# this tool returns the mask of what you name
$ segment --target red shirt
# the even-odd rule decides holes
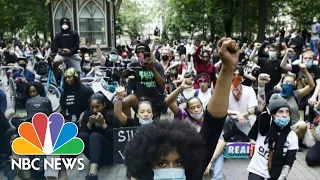
[[[201,60],[199,54],[200,56],[200,51],[202,47],[203,46],[199,46],[196,51],[194,55],[194,59],[196,64],[196,74],[198,75],[202,73],[206,73],[210,75],[212,82],[213,86],[215,86],[216,82],[215,68],[213,63],[211,63],[205,64],[203,60]],[[194,89],[199,89],[199,85],[195,78],[194,85]]]

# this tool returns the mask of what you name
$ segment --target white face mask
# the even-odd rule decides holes
[[[191,117],[197,120],[199,120],[203,117],[203,113],[205,112],[202,112],[198,114],[193,114],[190,112],[189,112]]]
[[[90,61],[90,57],[87,56],[85,57],[84,58],[85,61]]]
[[[142,125],[147,125],[152,123],[154,121],[150,118],[149,120],[144,120],[140,118],[139,119],[139,123]]]
[[[14,54],[14,50],[10,50],[9,52],[11,56],[12,55]]]
[[[69,26],[65,24],[61,26],[63,30],[67,30],[69,27]]]
[[[277,53],[273,51],[269,51],[269,56],[270,60],[276,60],[277,58]]]

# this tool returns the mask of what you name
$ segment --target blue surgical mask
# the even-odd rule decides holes
[[[305,63],[306,67],[307,68],[308,68],[312,67],[313,63],[314,62],[308,61]]]
[[[147,125],[152,123],[154,121],[152,119],[146,120],[142,120],[144,119],[139,118],[139,123],[142,125]]]
[[[110,60],[113,62],[117,61],[117,55],[114,54],[110,54]]]
[[[290,84],[282,84],[281,87],[282,87],[282,91],[280,93],[281,96],[285,98],[291,97],[293,95],[293,91],[294,85]]]
[[[175,56],[175,60],[174,58],[175,61],[180,61],[180,57],[179,56]]]
[[[165,169],[158,169],[154,170],[154,180],[186,180],[185,174],[185,170],[181,168],[169,168]]]
[[[290,121],[290,117],[283,118],[281,117],[275,117],[274,121],[276,125],[280,127],[284,127],[287,126]]]
[[[198,114],[195,114],[189,113],[191,117],[197,120],[201,119],[203,116],[203,112],[202,112]]]

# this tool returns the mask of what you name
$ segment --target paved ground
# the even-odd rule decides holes
[[[303,152],[299,152],[296,158],[298,159],[295,162],[292,170],[287,180],[320,180],[320,167],[314,168],[308,167],[305,162],[305,155],[308,150],[304,149]],[[248,159],[226,159],[224,167],[224,174],[225,180],[245,180],[248,176],[248,172],[246,171],[249,161]],[[124,165],[115,165],[111,166],[101,167],[99,171],[99,180],[125,180],[126,169]],[[89,162],[90,161],[86,160],[85,170],[81,171],[74,170],[72,171],[68,171],[68,176],[70,180],[81,180],[85,177],[89,170]],[[0,88],[6,90],[7,96],[9,96],[8,87],[7,89],[5,85]],[[2,170],[0,173],[0,180],[4,180],[6,179],[3,175]],[[1,74],[0,79],[5,79]],[[204,179],[212,179],[208,177]],[[9,108],[11,105],[9,102]],[[83,155],[80,156],[84,157]]]

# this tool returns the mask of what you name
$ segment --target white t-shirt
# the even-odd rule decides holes
[[[203,92],[199,89],[198,97],[202,103],[204,108],[206,109],[206,107],[208,104],[212,95],[211,92],[213,91],[209,88],[206,92]]]
[[[241,113],[246,112],[248,109],[249,108],[253,107],[258,106],[256,95],[253,88],[251,87],[246,86],[242,85],[242,94],[239,101],[236,100],[232,93],[232,91],[230,91],[229,100],[229,104],[228,109],[234,111],[238,111]]]
[[[259,132],[255,146],[254,154],[247,169],[250,172],[265,178],[270,178],[270,175],[268,169],[268,160],[269,154],[268,141],[266,141],[266,136],[262,136]],[[283,152],[284,152],[283,156],[285,156],[287,151],[290,150],[297,150],[299,149],[298,142],[298,138],[295,132],[291,131],[288,135],[284,147]]]

